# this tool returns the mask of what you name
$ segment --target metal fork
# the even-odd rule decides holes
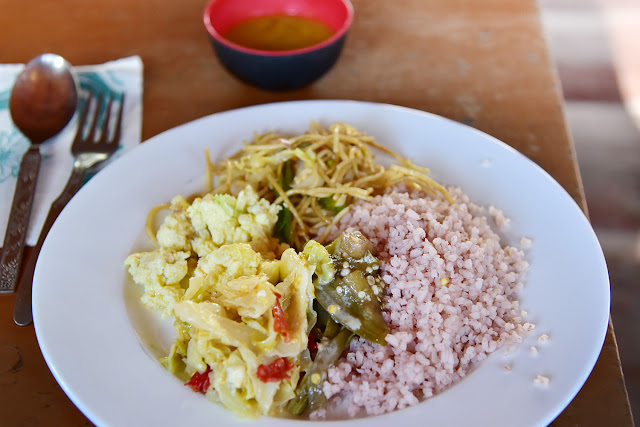
[[[110,157],[117,150],[120,138],[122,117],[124,102],[124,94],[108,94],[102,121],[100,121],[103,95],[99,95],[94,112],[89,114],[93,93],[90,93],[86,101],[79,123],[77,132],[71,147],[71,151],[75,158],[72,172],[64,189],[58,198],[53,202],[36,245],[34,247],[31,256],[19,282],[18,293],[14,310],[14,320],[17,325],[26,326],[32,322],[32,308],[31,301],[33,276],[37,259],[47,234],[60,213],[69,201],[81,187],[87,171]],[[110,138],[110,129],[112,124],[111,113],[114,97],[120,101],[116,114],[115,130]],[[85,128],[90,125],[90,129],[85,137]],[[96,133],[101,136],[96,140]]]

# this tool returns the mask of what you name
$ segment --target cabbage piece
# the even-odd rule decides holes
[[[212,338],[225,345],[238,348],[242,347],[250,350],[255,353],[258,352],[255,343],[267,338],[254,329],[249,327],[244,323],[232,320],[220,314],[219,305],[214,303],[208,302],[197,303],[190,301],[184,301],[174,305],[174,312],[177,318],[195,327],[200,330],[204,330],[209,332]]]
[[[282,356],[296,356],[307,346],[309,332],[315,323],[315,313],[312,308],[314,296],[314,289],[312,280],[313,266],[309,265],[294,249],[290,248],[283,253],[280,262],[280,274],[282,281],[275,286],[281,296],[280,303],[285,314],[290,331],[291,339],[290,343],[280,342],[277,349],[278,354]]]
[[[301,160],[305,167],[298,169],[298,172],[295,176],[292,187],[297,188],[314,188],[323,186],[325,182],[318,172],[317,162],[315,153],[311,150],[304,150],[297,148],[293,150],[295,157]]]
[[[267,399],[269,406],[271,399],[268,398],[275,393],[277,386],[273,384],[268,384],[263,387],[259,384],[255,384],[252,380],[253,375],[251,374],[247,365],[240,352],[236,350],[222,363],[215,367],[212,373],[213,378],[211,389],[207,395],[214,394],[214,399],[219,400],[224,406],[232,411],[240,417],[255,418],[264,413],[257,398],[254,385],[258,385],[258,390],[262,392],[260,396]]]
[[[196,372],[205,372],[208,366],[214,367],[225,361],[233,350],[227,346],[223,345],[216,341],[214,337],[206,330],[196,330],[188,342],[187,347],[186,358],[182,358],[186,364],[185,368],[185,372],[190,376]]]
[[[197,267],[193,277],[189,281],[189,287],[185,293],[184,300],[200,300],[205,299],[216,293],[218,285],[232,279],[234,279],[244,276],[250,276],[258,274],[261,269],[262,263],[262,258],[260,254],[256,252],[247,244],[238,243],[224,246],[215,250],[204,257],[199,259]]]
[[[269,281],[266,275],[253,275],[230,280],[219,285],[217,288],[218,295],[214,300],[219,304],[227,308],[235,310],[239,316],[256,319],[260,317],[268,311],[272,309],[276,301],[275,288]]]
[[[280,260],[263,260],[259,267],[259,274],[263,274],[268,278],[269,282],[275,285],[279,282],[280,278]]]
[[[320,283],[325,284],[331,282],[334,278],[336,273],[336,269],[327,248],[314,240],[310,240],[304,247],[302,253],[303,257],[311,264],[315,267],[315,273],[317,276]]]

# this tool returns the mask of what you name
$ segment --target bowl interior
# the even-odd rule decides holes
[[[328,26],[334,33],[328,40],[311,47],[313,48],[329,44],[344,35],[350,26],[353,18],[353,9],[349,0],[212,0],[206,7],[204,13],[204,22],[208,32],[214,39],[226,45],[243,50],[252,50],[234,44],[222,37],[230,28],[239,23],[248,19],[263,16],[281,14],[305,17],[322,22]]]

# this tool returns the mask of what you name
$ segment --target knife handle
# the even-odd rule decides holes
[[[9,293],[14,292],[17,283],[29,222],[41,160],[41,156],[37,145],[33,144],[24,155],[21,162],[7,227],[3,245],[2,256],[0,260],[0,293]]]

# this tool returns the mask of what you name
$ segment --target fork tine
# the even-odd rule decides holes
[[[104,116],[102,124],[102,129],[100,138],[97,142],[100,144],[107,144],[109,141],[110,120],[112,103],[114,96],[112,93],[110,93],[106,103]]]
[[[124,107],[125,99],[125,95],[123,92],[120,97],[120,104],[119,106],[117,120],[115,126],[115,130],[113,140],[116,144],[118,144],[120,139],[121,131],[121,127]]]
[[[105,95],[101,93],[98,98],[96,103],[96,107],[93,113],[91,118],[92,122],[90,130],[85,140],[91,142],[95,141],[95,134],[98,122],[100,115],[102,103],[104,96]]]
[[[90,105],[92,100],[94,96],[93,92],[89,92],[89,94],[85,101],[84,107],[81,114],[78,124],[78,129],[73,142],[72,145],[79,143],[83,140],[83,136]]]

